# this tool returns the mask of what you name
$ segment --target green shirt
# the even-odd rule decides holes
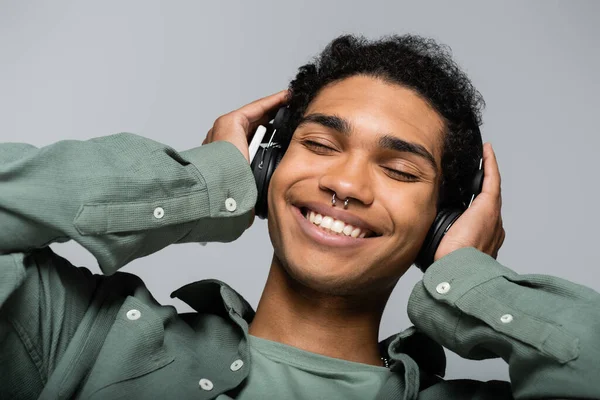
[[[158,305],[139,277],[116,271],[127,263],[175,243],[235,240],[248,227],[257,190],[247,161],[233,145],[220,141],[180,153],[162,144],[131,134],[121,134],[84,141],[64,141],[40,149],[24,144],[0,144],[0,398],[97,399],[215,398],[224,393],[234,398],[247,381],[253,358],[248,343],[248,326],[255,313],[246,301],[225,283],[213,280],[190,283],[171,294],[189,304],[197,312],[178,315],[174,307]],[[589,288],[548,275],[520,275],[477,250],[468,248],[456,251],[433,264],[412,290],[407,311],[414,326],[380,344],[392,361],[391,372],[374,398],[385,399],[600,398],[600,295]],[[511,382],[460,380],[443,381],[445,359],[441,345],[469,359],[501,357],[508,365]],[[105,275],[94,275],[84,268],[77,268],[50,250],[48,243],[75,240],[94,255]]]
[[[248,340],[252,367],[242,389],[232,397],[228,395],[222,395],[216,400],[228,400],[233,399],[244,400],[267,399],[322,400],[374,399],[392,372],[386,368],[332,358],[304,351],[290,346],[249,335]]]

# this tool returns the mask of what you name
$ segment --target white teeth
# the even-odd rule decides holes
[[[338,234],[341,234],[355,238],[362,238],[366,237],[367,231],[363,231],[362,229],[355,227],[340,220],[336,220],[329,216],[324,216],[320,214],[313,211],[308,210],[305,216],[310,222],[327,230],[333,231]]]
[[[343,230],[345,226],[345,223],[341,221],[337,220],[335,220],[332,225],[331,228],[331,230],[337,233],[341,233]]]
[[[324,216],[322,221],[320,225],[323,229],[324,228],[330,229],[334,221],[332,217],[326,216]]]

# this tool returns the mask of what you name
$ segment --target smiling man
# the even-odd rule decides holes
[[[438,173],[442,150],[443,120],[421,97],[411,90],[373,76],[357,75],[323,87],[310,103],[301,119],[283,158],[273,175],[269,192],[269,230],[275,253],[269,278],[250,333],[330,356],[364,363],[379,364],[381,356],[377,344],[379,322],[387,299],[397,281],[414,261],[435,216],[440,177]],[[282,324],[268,323],[275,312]],[[310,318],[297,318],[308,311]],[[335,194],[337,206],[331,206]]]
[[[44,398],[349,399],[465,399],[600,398],[598,359],[600,355],[600,295],[589,288],[547,275],[520,275],[494,260],[504,239],[501,214],[500,174],[491,145],[482,146],[478,128],[483,100],[443,46],[416,36],[392,36],[375,42],[346,35],[333,41],[314,62],[301,67],[289,90],[256,101],[217,119],[201,147],[181,152],[136,135],[122,134],[81,142],[65,141],[40,149],[24,144],[0,144],[0,353],[0,398]],[[138,277],[116,271],[129,262],[175,243],[235,240],[252,222],[258,191],[249,163],[248,137],[284,103],[290,116],[275,134],[285,152],[270,179],[267,195],[269,233],[274,251],[270,272],[256,312],[229,285],[213,280],[190,283],[171,294],[190,304],[195,313],[178,314],[172,306],[159,306]],[[386,302],[396,283],[415,262],[426,272],[411,294],[407,312],[415,326],[378,343],[379,325]],[[443,381],[445,361],[442,346],[470,359],[501,357],[507,362],[512,382]],[[51,252],[48,243],[75,240],[95,255],[106,276],[94,275]],[[463,209],[428,260],[422,249],[444,209]],[[482,156],[484,186],[469,208],[472,183]]]

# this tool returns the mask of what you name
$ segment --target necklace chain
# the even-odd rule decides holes
[[[387,358],[383,357],[381,357],[382,362],[383,361],[385,368],[388,368],[389,370],[389,360]]]

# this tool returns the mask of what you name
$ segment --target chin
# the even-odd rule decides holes
[[[326,254],[300,247],[288,249],[274,247],[274,260],[272,268],[279,268],[290,284],[299,286],[324,295],[347,296],[373,294],[380,294],[392,289],[399,278],[381,273],[387,269],[379,263],[365,260],[360,261],[356,259],[349,260],[336,257],[330,253]],[[392,271],[391,264],[386,271]],[[398,271],[397,267],[392,269]]]
[[[279,266],[283,271],[294,283],[316,292],[331,295],[351,295],[360,292],[360,285],[358,277],[351,277],[344,273],[323,265],[319,265],[303,263],[287,262],[279,259]]]

